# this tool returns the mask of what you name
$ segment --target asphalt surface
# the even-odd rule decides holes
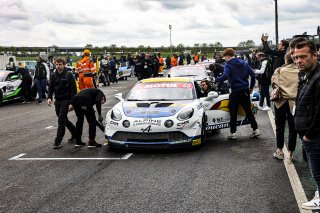
[[[258,124],[262,133],[259,139],[249,139],[252,129],[247,125],[238,128],[239,139],[235,141],[226,140],[229,131],[225,129],[218,134],[210,135],[204,147],[199,150],[188,150],[141,152],[134,152],[131,156],[126,152],[111,152],[104,147],[89,149],[87,147],[75,148],[73,144],[67,143],[70,133],[66,130],[66,135],[62,144],[63,148],[59,150],[52,149],[54,138],[56,133],[57,121],[54,111],[54,107],[48,107],[45,103],[38,105],[33,102],[29,104],[14,102],[0,107],[0,212],[267,212],[300,212],[283,162],[273,158],[272,154],[275,150],[275,137],[267,113],[259,110],[257,117]],[[127,93],[137,80],[129,77],[127,81],[121,81],[108,87],[100,87],[105,93],[107,97],[107,103],[103,105],[103,116],[114,105],[118,102],[113,96],[119,92]],[[297,150],[296,164],[308,197],[311,198],[314,192],[314,184],[307,169],[307,165]],[[97,129],[97,140],[100,144],[105,142],[103,133]],[[85,142],[88,135],[88,127],[85,123],[83,138]],[[68,117],[75,123],[76,117],[72,111]],[[73,158],[88,158],[75,160]]]

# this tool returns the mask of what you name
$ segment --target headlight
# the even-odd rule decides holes
[[[193,116],[194,110],[193,108],[188,108],[179,113],[179,116],[178,114],[177,119],[181,121],[191,118]]]
[[[116,120],[114,121],[119,121],[123,118],[122,117],[121,113],[119,109],[113,109],[111,113],[111,119]]]

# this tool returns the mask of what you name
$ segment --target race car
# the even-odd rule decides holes
[[[228,110],[225,106],[228,100],[228,95],[218,95],[218,93],[213,91],[209,93],[208,97],[201,97],[201,90],[197,82],[191,78],[174,77],[172,78],[150,78],[139,81],[131,90],[124,99],[121,93],[115,95],[120,101],[107,113],[105,121],[106,126],[105,131],[106,143],[111,148],[129,148],[155,149],[195,147],[201,146],[206,141],[206,130],[228,128],[229,116]],[[243,113],[239,108],[238,125],[248,124]],[[252,106],[252,110],[256,110],[256,107]]]
[[[1,70],[0,71],[0,105],[4,102],[17,99],[21,99],[22,97],[22,82],[21,78],[17,75],[14,75],[13,71]]]
[[[128,62],[122,62],[118,68],[117,74],[116,77],[118,79],[122,79],[126,80],[128,79],[126,78],[131,76],[131,69],[128,65]]]
[[[200,80],[206,79],[210,82],[213,80],[211,76],[209,74],[210,71],[207,71],[205,67],[206,66],[198,65],[186,65],[182,66],[175,66],[170,69],[167,75],[167,77],[190,77],[194,79],[199,83],[202,81]]]

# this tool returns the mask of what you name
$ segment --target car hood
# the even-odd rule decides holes
[[[193,102],[193,100],[184,100],[182,101],[142,101],[136,102],[128,101],[124,101],[122,105],[124,114],[129,117],[142,118],[156,118],[173,116],[174,115],[187,105]]]

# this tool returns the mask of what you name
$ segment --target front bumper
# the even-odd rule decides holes
[[[173,132],[151,133],[146,133],[124,132],[116,132],[112,137],[106,136],[108,146],[113,148],[132,149],[169,149],[184,148],[200,146],[202,142],[201,140],[201,136],[188,137],[188,136],[181,132]]]

